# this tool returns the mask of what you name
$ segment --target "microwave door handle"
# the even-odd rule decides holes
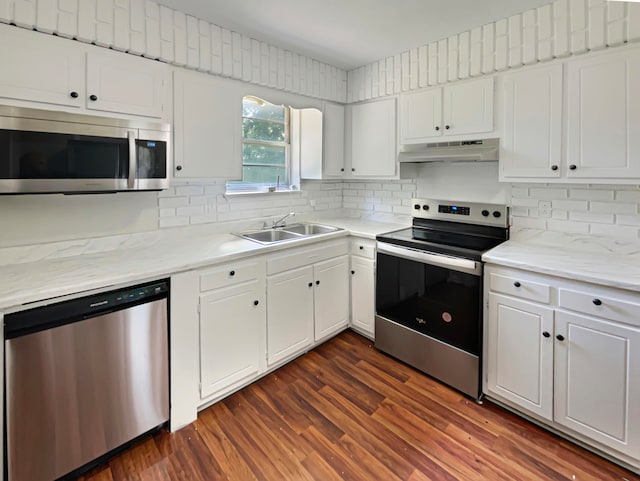
[[[137,157],[136,138],[136,131],[129,130],[127,133],[129,152],[129,167],[127,187],[129,189],[134,189],[137,172],[138,161]]]

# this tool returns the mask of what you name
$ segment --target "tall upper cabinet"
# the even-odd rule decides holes
[[[354,177],[392,177],[396,175],[397,156],[396,133],[396,98],[386,98],[384,99],[350,106],[351,160],[350,174]]]
[[[503,76],[500,80],[502,86],[500,99],[503,125],[503,134],[500,147],[500,180],[508,180],[523,177],[558,178],[561,172],[560,168],[562,159],[562,92],[563,88],[562,65],[556,64],[524,69]]]
[[[640,48],[629,48],[619,52],[608,52],[567,63],[568,86],[567,135],[567,150],[568,178],[620,178],[629,177],[640,178]]]
[[[15,102],[41,108],[55,107],[86,113],[106,112],[169,120],[168,101],[169,66],[163,63],[68,40],[7,25],[0,25],[0,45],[11,45],[11,48],[0,48],[0,98],[9,103]]]

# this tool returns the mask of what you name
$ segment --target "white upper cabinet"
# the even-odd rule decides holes
[[[12,46],[0,50],[0,97],[26,105],[31,102],[45,105],[32,105],[39,108],[49,108],[53,106],[76,108],[87,113],[99,111],[162,119],[168,117],[165,99],[169,73],[169,66],[156,61],[116,52],[52,36],[0,24],[0,44]]]
[[[345,109],[343,105],[328,103],[324,103],[323,125],[324,143],[323,159],[324,163],[324,177],[342,177],[345,172],[344,146],[345,126]]]
[[[494,129],[493,113],[494,91],[494,79],[490,77],[481,79],[457,83],[441,87],[403,94],[400,98],[400,143],[405,144],[433,142],[444,136],[451,137],[466,136],[490,132]]]
[[[162,118],[165,82],[168,74],[168,65],[159,62],[105,50],[104,52],[95,52],[87,54],[87,109],[123,113],[140,116]]]
[[[48,36],[6,25],[0,25],[0,65],[0,98],[22,100],[79,108],[85,105],[85,83],[84,79],[85,65],[84,52],[80,46],[64,39]]]
[[[396,98],[387,98],[385,99],[351,106],[351,121],[350,125],[351,137],[351,170],[350,174],[354,177],[392,177],[396,175],[397,156],[396,133]]]
[[[443,132],[442,125],[442,89],[439,88],[420,91],[405,94],[400,97],[400,144],[407,144],[423,142],[427,139],[433,139],[441,136]]]
[[[503,129],[503,135],[500,147],[500,180],[508,180],[523,177],[558,178],[561,174],[562,150],[562,64],[556,64],[540,67],[524,69],[505,75],[500,82],[501,117]]]
[[[214,178],[232,180],[242,180],[241,134],[242,120],[242,91],[233,81],[199,73],[182,70],[176,70],[174,77],[174,176],[178,178]]]
[[[608,52],[568,62],[567,177],[579,179],[640,178],[640,88],[640,48],[629,48],[622,51]]]
[[[293,159],[299,159],[300,165],[300,176],[304,179],[323,179],[323,112],[315,108],[295,109],[290,107],[291,135],[291,150]]]

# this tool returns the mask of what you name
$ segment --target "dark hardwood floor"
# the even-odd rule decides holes
[[[559,480],[597,481],[612,480],[640,481],[640,477],[533,425],[489,402],[480,405],[405,365],[376,351],[369,340],[347,330],[335,338],[201,413],[195,423],[173,434],[161,432],[136,445],[80,479],[84,481],[149,481],[182,480],[281,481],[382,480],[386,481]]]

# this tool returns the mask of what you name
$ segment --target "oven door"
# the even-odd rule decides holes
[[[481,323],[482,263],[472,260],[441,255],[379,242],[377,246],[376,307],[377,315],[425,335],[479,357],[481,346]]]

